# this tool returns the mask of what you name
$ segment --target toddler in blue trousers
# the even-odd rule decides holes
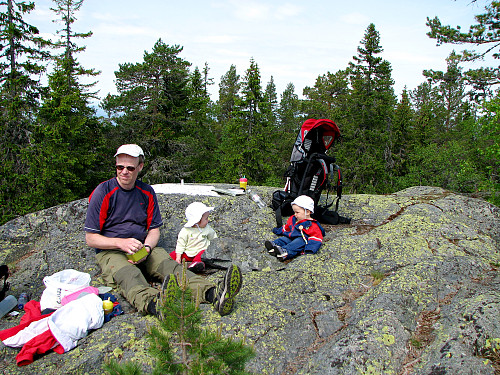
[[[266,241],[265,246],[269,253],[275,256],[281,261],[295,257],[302,254],[315,254],[319,249],[322,244],[325,232],[321,225],[314,219],[310,216],[314,213],[314,203],[313,199],[306,195],[301,195],[291,203],[294,213],[282,227],[273,228],[273,233],[281,237],[271,241]]]

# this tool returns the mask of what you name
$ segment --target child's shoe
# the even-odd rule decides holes
[[[223,280],[220,281],[215,290],[213,304],[216,311],[222,316],[229,314],[233,310],[234,304],[234,299],[236,295],[239,291],[241,287],[242,283],[242,276],[241,271],[239,267],[235,265],[231,265],[228,269]]]
[[[269,254],[276,256],[275,246],[274,246],[272,242],[268,241],[265,241],[265,246]]]
[[[281,246],[275,245],[276,257],[279,259],[277,260],[283,261],[285,260],[288,254],[287,253]]]
[[[193,262],[189,265],[188,270],[195,273],[199,273],[204,271],[205,270],[205,266],[204,262],[200,261],[195,261],[197,262]]]

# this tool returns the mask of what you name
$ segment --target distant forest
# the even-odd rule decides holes
[[[105,116],[99,116],[91,103],[96,99],[93,84],[83,84],[91,77],[98,79],[98,60],[95,67],[83,67],[76,57],[85,51],[84,42],[93,32],[76,32],[78,15],[83,0],[53,0],[53,18],[62,24],[58,40],[45,40],[37,26],[26,23],[26,17],[35,7],[35,2],[4,0],[0,5],[0,107],[1,113],[0,224],[24,214],[88,196],[96,184],[115,175],[113,153],[122,143],[138,143],[146,152],[146,163],[141,178],[148,183],[188,182],[209,183],[234,183],[244,174],[252,185],[282,186],[292,147],[301,124],[308,118],[326,118],[336,122],[342,134],[341,140],[330,149],[344,173],[344,192],[385,194],[416,185],[431,185],[486,199],[500,206],[499,186],[499,122],[500,98],[496,88],[500,77],[498,68],[464,69],[464,62],[482,59],[483,55],[471,49],[451,53],[447,58],[447,71],[424,70],[424,81],[416,88],[395,96],[391,63],[381,57],[383,43],[374,23],[368,25],[351,62],[341,71],[321,73],[310,87],[305,87],[300,100],[292,82],[278,95],[272,76],[268,83],[262,83],[257,61],[251,59],[245,72],[232,65],[219,81],[219,98],[214,102],[208,93],[210,86],[215,84],[208,64],[200,68],[181,58],[182,46],[168,44],[160,39],[144,53],[143,62],[122,62],[115,73],[117,95],[109,95],[99,103]],[[500,36],[496,18],[500,10],[500,3],[491,1],[468,32],[442,24],[438,18],[427,19],[428,35],[439,44],[450,43],[465,47],[486,46],[487,54],[498,59]]]

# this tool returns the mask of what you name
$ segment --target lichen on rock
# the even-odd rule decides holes
[[[276,225],[273,210],[268,207],[261,209],[245,196],[196,196],[177,194],[157,194],[165,225],[161,229],[161,245],[169,251],[175,247],[177,234],[184,222],[184,208],[196,199],[214,207],[210,220],[219,237],[207,253],[214,262],[205,276],[216,282],[222,275],[222,268],[233,262],[239,264],[244,274],[244,283],[234,312],[222,318],[208,305],[200,305],[204,313],[204,325],[208,330],[221,328],[224,335],[244,338],[255,347],[257,355],[247,366],[247,370],[261,374],[425,374],[450,373],[493,374],[500,364],[487,358],[487,345],[500,337],[500,245],[500,216],[498,208],[484,201],[459,195],[434,187],[415,187],[387,195],[345,195],[340,202],[339,214],[353,218],[350,225],[326,225],[324,243],[317,255],[302,256],[283,263],[266,253],[264,241],[275,237],[270,230]],[[103,282],[92,250],[85,245],[83,226],[87,201],[83,199],[18,218],[0,227],[0,262],[8,264],[11,271],[11,293],[17,296],[25,291],[38,300],[43,290],[43,277],[68,267],[89,273],[95,286]],[[106,358],[137,361],[147,373],[153,366],[146,338],[147,327],[155,322],[154,318],[139,314],[117,294],[125,312],[79,341],[78,349],[62,355],[51,352],[38,358],[34,363],[20,369],[14,364],[18,349],[2,348],[2,371],[9,374],[35,374],[102,373],[101,366]],[[255,191],[269,204],[274,188],[254,187]],[[1,329],[17,325],[20,317],[4,317],[0,322]]]

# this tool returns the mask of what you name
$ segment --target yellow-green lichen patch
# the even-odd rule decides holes
[[[368,359],[364,365],[365,366],[357,365],[357,373],[364,375],[395,375],[397,372],[390,367],[390,362],[386,361],[382,361],[373,359]]]
[[[385,333],[381,335],[383,336],[376,337],[376,340],[388,346],[393,345],[395,342],[395,336],[387,333]]]

